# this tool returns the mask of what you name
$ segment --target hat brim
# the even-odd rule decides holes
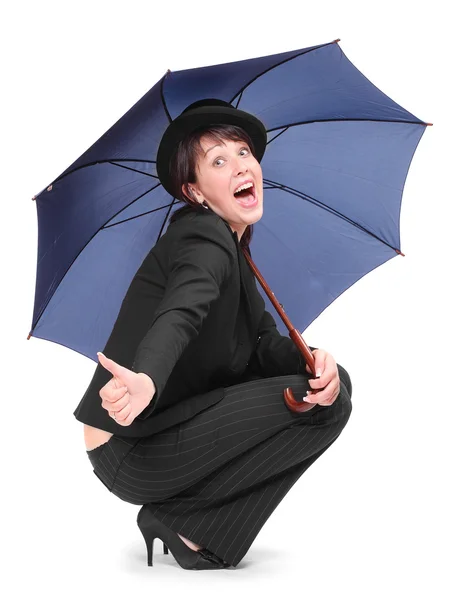
[[[180,141],[189,133],[198,128],[219,124],[227,124],[239,126],[248,133],[254,145],[255,157],[260,163],[265,152],[267,140],[267,133],[264,125],[257,117],[244,111],[230,107],[220,106],[203,106],[183,113],[170,123],[163,136],[158,149],[156,161],[157,174],[163,187],[172,195],[171,186],[171,179],[169,171],[170,160]]]

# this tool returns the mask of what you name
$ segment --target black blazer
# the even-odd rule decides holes
[[[186,420],[223,398],[225,387],[260,376],[267,377],[301,373],[309,377],[303,357],[291,339],[278,331],[273,316],[265,310],[264,300],[257,288],[256,280],[242,252],[237,235],[225,220],[210,210],[196,211],[192,209],[173,222],[151,250],[136,273],[125,296],[111,334],[103,350],[106,356],[134,371],[148,374],[154,380],[156,392],[149,406],[128,426],[118,425],[102,407],[98,391],[113,377],[99,362],[89,385],[74,414],[79,421],[122,436],[146,436]]]

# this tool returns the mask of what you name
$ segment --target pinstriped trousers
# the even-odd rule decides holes
[[[184,422],[153,435],[137,438],[114,435],[107,443],[87,452],[97,476],[111,493],[126,502],[139,505],[150,503],[156,517],[171,529],[209,550],[233,566],[237,566],[247,552],[263,525],[296,481],[321,454],[337,439],[350,417],[352,387],[350,377],[344,368],[338,365],[340,377],[340,392],[333,405],[326,407],[316,405],[306,413],[296,413],[288,409],[283,400],[283,388],[290,386],[296,398],[302,398],[309,388],[307,376],[301,374],[255,379],[225,388],[225,396],[219,402]]]

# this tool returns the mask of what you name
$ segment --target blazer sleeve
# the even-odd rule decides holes
[[[183,234],[179,236],[173,247],[165,293],[154,315],[150,328],[138,347],[131,370],[148,374],[155,384],[156,391],[149,405],[135,418],[146,419],[159,404],[160,395],[175,365],[190,342],[197,337],[204,321],[213,303],[219,298],[221,290],[231,275],[234,257],[229,232],[216,221],[207,219],[200,222],[193,220],[185,225]]]
[[[249,362],[249,367],[256,373],[264,377],[268,377],[297,374],[304,374],[309,375],[306,369],[306,362],[299,349],[290,337],[282,335],[278,330],[272,314],[265,310],[259,324],[257,344]],[[318,348],[309,346],[312,351]]]

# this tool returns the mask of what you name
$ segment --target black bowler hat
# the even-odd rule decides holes
[[[171,188],[171,179],[169,171],[170,160],[179,143],[185,135],[199,127],[221,124],[228,124],[238,126],[245,130],[253,141],[256,159],[260,162],[265,152],[267,140],[267,133],[264,124],[255,116],[247,112],[234,108],[230,103],[217,99],[211,98],[197,101],[191,104],[174,120],[170,123],[163,135],[158,149],[156,161],[157,172],[159,179],[166,191],[173,195]]]

